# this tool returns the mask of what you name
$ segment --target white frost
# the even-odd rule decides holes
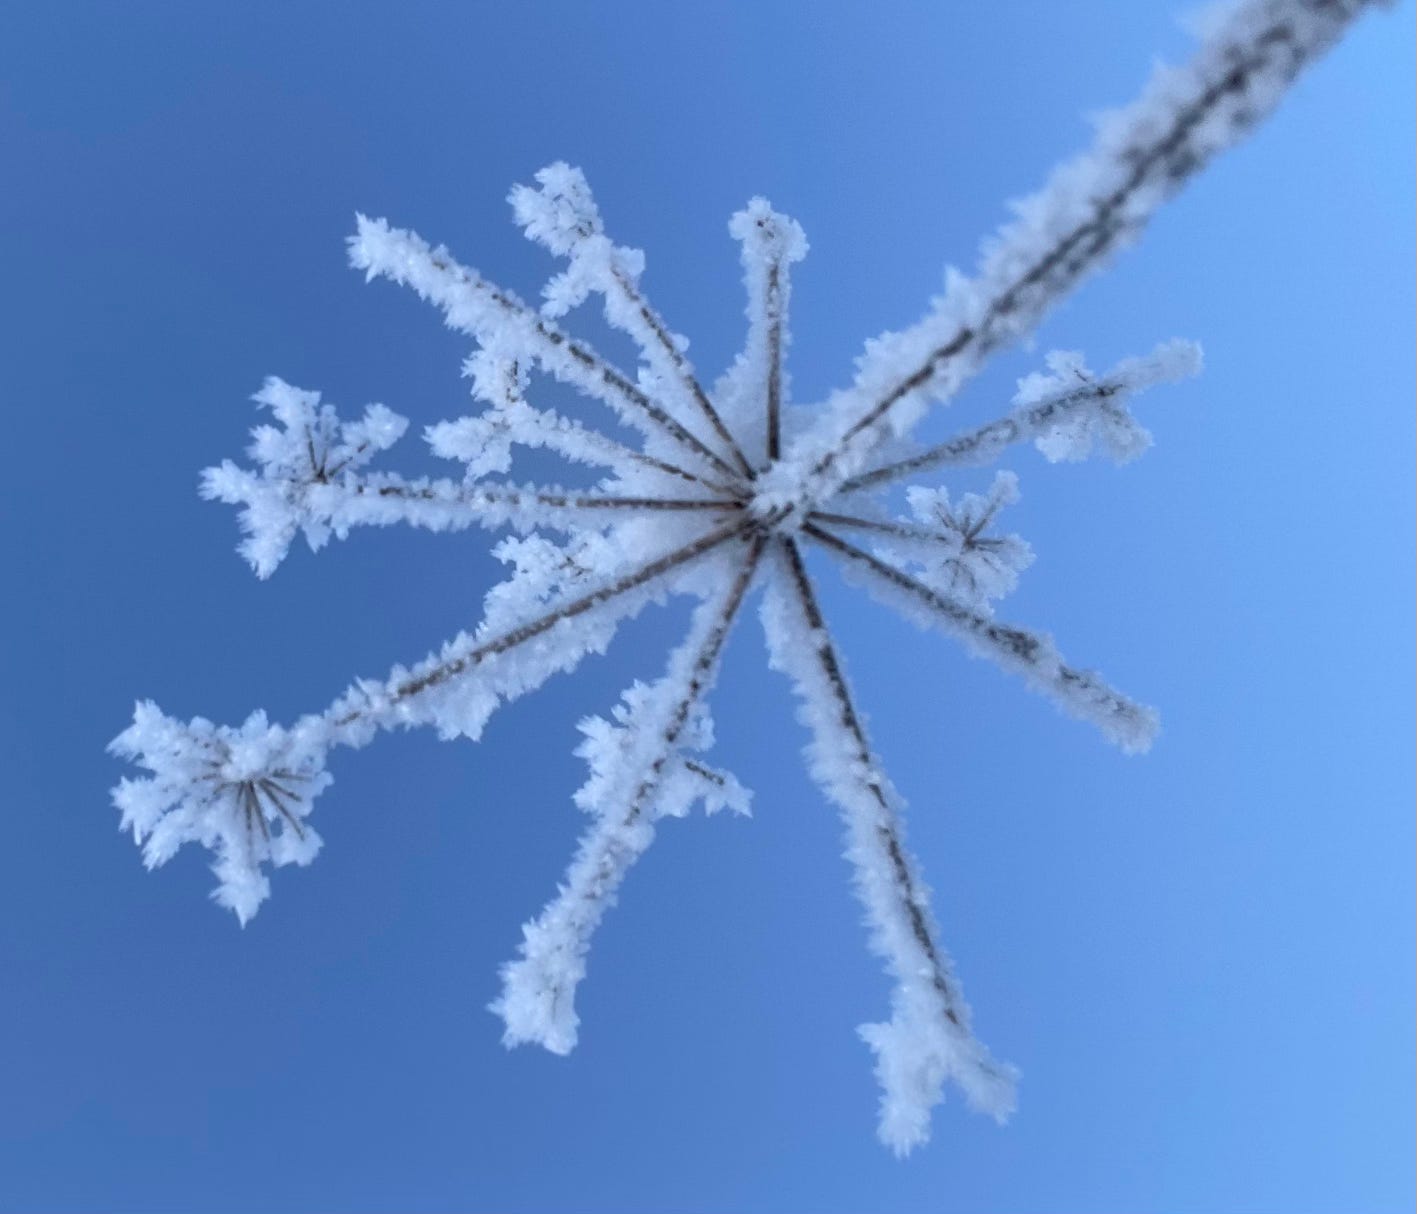
[[[271,378],[255,398],[274,418],[255,430],[247,468],[228,461],[203,473],[202,494],[238,506],[242,555],[266,578],[302,533],[313,550],[362,526],[506,529],[495,550],[508,575],[486,595],[482,620],[417,663],[354,682],[326,708],[283,729],[257,712],[238,728],[172,718],[145,702],[111,748],[150,774],[121,782],[112,795],[151,868],[191,841],[214,851],[218,901],[247,921],[270,891],[267,866],[310,862],[321,843],[307,821],[333,747],[366,745],[382,730],[427,725],[446,737],[479,737],[493,711],[608,647],[622,622],[673,595],[695,600],[689,631],[657,681],[632,685],[609,717],[584,721],[579,752],[590,769],[576,800],[590,821],[558,893],[524,930],[519,956],[503,969],[504,1040],[569,1051],[580,1031],[574,1004],[592,936],[664,817],[683,817],[694,804],[746,813],[750,797],[731,775],[702,764],[713,734],[707,703],[724,645],[746,599],[760,587],[770,663],[791,679],[808,733],[807,767],[844,822],[847,855],[872,942],[893,980],[889,1020],[860,1030],[876,1056],[882,1141],[901,1154],[927,1139],[932,1108],[952,1082],[972,1105],[1002,1120],[1013,1107],[1015,1074],[980,1045],[903,830],[902,805],[873,750],[802,556],[808,546],[834,559],[879,601],[998,665],[1127,752],[1145,750],[1156,733],[1156,714],[1064,659],[1046,633],[995,619],[993,603],[1011,591],[1032,557],[1026,542],[998,527],[1017,480],[1000,472],[986,493],[960,493],[920,476],[995,462],[1011,447],[1032,442],[1053,462],[1101,453],[1130,460],[1151,441],[1130,412],[1141,391],[1197,372],[1199,347],[1175,341],[1096,376],[1078,354],[1054,353],[992,420],[912,455],[910,433],[931,403],[947,402],[996,349],[1027,334],[1057,301],[1139,233],[1161,203],[1272,108],[1288,83],[1366,6],[1363,0],[1250,0],[1207,22],[1204,45],[1186,67],[1158,70],[1138,101],[1100,121],[1092,149],[1061,166],[984,246],[972,275],[949,271],[942,294],[918,323],[868,342],[850,383],[813,408],[793,404],[786,368],[792,268],[808,250],[801,227],[757,198],[731,220],[748,297],[745,348],[719,380],[705,388],[679,336],[646,299],[644,254],[613,242],[581,170],[557,162],[509,196],[518,225],[563,263],[533,307],[411,232],[359,215],[348,253],[354,267],[411,288],[474,344],[465,366],[477,411],[425,429],[433,454],[461,465],[458,476],[411,478],[370,465],[402,436],[407,423],[379,404],[346,422],[316,394]],[[592,299],[638,349],[637,366],[619,367],[560,323]],[[507,480],[528,450],[556,456],[598,479],[577,489]],[[532,402],[544,376],[605,407],[612,431]],[[909,477],[908,517],[893,514],[890,488]]]
[[[152,702],[140,702],[135,708],[133,724],[110,743],[111,751],[151,771],[149,778],[122,780],[113,793],[124,829],[131,829],[150,869],[166,863],[183,843],[196,842],[216,852],[213,867],[219,881],[213,899],[234,911],[244,926],[270,892],[262,865],[309,864],[322,844],[307,820],[314,797],[332,782],[323,768],[324,755],[319,724],[304,720],[290,730],[268,724],[264,713],[254,712],[241,727],[217,726],[199,717],[186,724],[163,714]]]

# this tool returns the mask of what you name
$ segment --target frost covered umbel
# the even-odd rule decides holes
[[[346,422],[319,395],[271,378],[255,398],[271,415],[254,433],[250,468],[227,462],[204,473],[203,495],[240,506],[241,554],[266,578],[302,533],[313,549],[364,524],[511,529],[495,550],[510,572],[487,596],[482,623],[415,665],[354,683],[327,708],[284,730],[258,713],[236,728],[173,720],[146,702],[112,748],[151,774],[119,785],[113,796],[153,867],[193,840],[215,851],[216,898],[246,922],[269,892],[265,864],[308,863],[320,844],[307,820],[331,749],[365,744],[391,726],[432,725],[445,737],[478,737],[494,709],[609,646],[619,623],[672,594],[695,600],[688,632],[657,681],[633,684],[607,718],[582,723],[588,778],[575,798],[590,820],[557,894],[527,926],[496,1003],[508,1045],[531,1041],[563,1054],[577,1043],[576,995],[593,933],[662,821],[701,807],[748,812],[748,791],[702,758],[714,739],[707,701],[733,624],[756,595],[771,667],[786,674],[800,703],[809,772],[845,823],[846,853],[872,941],[894,981],[888,1021],[863,1027],[883,1090],[879,1136],[898,1153],[923,1142],[946,1081],[1000,1121],[1013,1109],[1015,1072],[981,1046],[904,835],[901,800],[877,759],[802,554],[808,546],[837,559],[870,594],[920,623],[943,630],[1127,752],[1145,751],[1156,731],[1156,714],[1064,659],[1048,635],[995,614],[1033,555],[1007,525],[1018,479],[1004,470],[980,493],[916,479],[995,461],[1029,443],[1050,460],[1134,459],[1151,441],[1130,410],[1142,390],[1196,373],[1200,350],[1180,340],[1096,374],[1077,353],[1051,353],[998,418],[922,450],[909,437],[929,405],[947,403],[993,351],[1027,334],[1054,303],[1138,233],[1165,198],[1270,110],[1290,81],[1366,4],[1361,0],[1253,0],[1210,22],[1203,47],[1187,67],[1158,70],[1138,101],[1101,119],[1092,150],[1058,168],[987,243],[972,277],[954,271],[921,322],[868,343],[851,383],[812,407],[793,406],[785,369],[791,272],[808,248],[800,226],[758,198],[731,219],[749,299],[744,350],[717,382],[707,383],[641,289],[644,255],[612,241],[581,171],[556,163],[510,194],[517,224],[563,263],[534,307],[410,232],[361,215],[348,249],[354,267],[414,289],[474,344],[466,366],[479,412],[426,430],[432,452],[462,467],[451,476],[408,478],[377,466],[407,422],[379,404]],[[639,347],[641,365],[625,371],[561,325],[571,311],[592,302]],[[568,488],[506,479],[521,451],[539,451],[594,471],[592,487]],[[621,424],[603,429],[534,402],[536,375],[573,387]]]
[[[269,725],[263,712],[255,712],[238,728],[218,726],[199,717],[187,724],[165,716],[151,701],[137,704],[133,724],[110,744],[115,753],[138,762],[152,773],[147,779],[123,779],[113,792],[124,829],[132,829],[149,869],[165,863],[185,842],[199,842],[217,853],[213,869],[219,880],[213,899],[234,911],[244,925],[271,891],[261,865],[309,864],[322,842],[306,821],[314,797],[332,782],[323,768],[325,731],[319,719],[303,721],[291,730]]]

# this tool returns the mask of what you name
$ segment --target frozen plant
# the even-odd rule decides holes
[[[510,528],[496,551],[511,573],[487,595],[483,622],[414,666],[353,684],[328,707],[282,729],[258,713],[237,729],[171,719],[146,702],[112,748],[152,774],[120,783],[114,797],[152,867],[192,840],[216,850],[217,898],[246,922],[269,892],[265,863],[309,862],[320,843],[308,823],[312,800],[329,782],[325,757],[394,726],[434,725],[442,736],[477,738],[494,709],[607,647],[621,622],[673,594],[695,599],[688,633],[654,683],[632,685],[609,717],[582,724],[589,777],[575,798],[590,822],[556,896],[526,928],[495,1005],[509,1045],[531,1041],[563,1054],[577,1043],[576,993],[593,933],[665,815],[748,807],[748,792],[701,758],[713,740],[708,701],[724,646],[743,607],[758,592],[770,666],[787,674],[800,703],[809,772],[843,817],[856,894],[894,984],[889,1020],[860,1029],[876,1056],[882,1141],[901,1154],[924,1140],[946,1079],[1000,1121],[1014,1108],[1015,1072],[981,1046],[902,831],[902,804],[876,757],[802,555],[809,545],[837,559],[870,594],[1009,672],[1127,752],[1146,750],[1156,730],[1156,715],[1062,657],[1046,634],[997,619],[994,608],[1032,558],[1026,543],[1000,528],[1018,483],[1004,471],[981,496],[918,483],[904,489],[909,515],[895,513],[889,491],[916,477],[992,462],[1027,442],[1051,460],[1136,457],[1150,441],[1129,410],[1141,390],[1195,373],[1200,351],[1180,340],[1096,374],[1074,353],[1053,353],[998,419],[922,450],[909,437],[929,405],[947,403],[993,351],[1027,334],[1052,304],[1139,232],[1162,201],[1267,113],[1300,70],[1335,40],[1366,0],[1250,0],[1213,17],[1189,66],[1158,70],[1138,101],[1101,119],[1092,150],[1061,166],[986,244],[972,277],[954,271],[920,323],[869,342],[851,383],[812,407],[792,406],[786,370],[791,270],[808,249],[800,227],[759,197],[732,218],[748,295],[746,346],[725,375],[708,385],[641,290],[642,254],[611,241],[582,173],[555,163],[509,196],[518,224],[564,263],[536,309],[412,233],[360,216],[348,249],[354,267],[412,288],[475,344],[466,366],[481,412],[427,429],[432,452],[462,465],[461,476],[410,479],[376,466],[407,425],[381,404],[346,422],[316,394],[271,378],[255,397],[271,419],[256,430],[248,468],[227,462],[204,473],[203,494],[240,507],[243,555],[264,579],[300,533],[314,549],[360,525],[404,523],[431,529]],[[642,365],[627,373],[561,326],[562,317],[591,300],[639,347]],[[570,489],[505,480],[520,449],[536,449],[595,470],[594,487]],[[617,437],[533,402],[531,378],[539,372],[610,409]]]

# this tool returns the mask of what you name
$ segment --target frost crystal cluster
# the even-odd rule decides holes
[[[564,1054],[578,1039],[574,1000],[593,933],[664,816],[749,807],[746,789],[702,759],[714,736],[707,702],[730,631],[755,596],[772,667],[786,673],[800,702],[809,772],[845,821],[847,854],[872,941],[894,980],[889,1020],[863,1027],[883,1090],[879,1136],[899,1153],[923,1141],[947,1079],[975,1106],[1002,1120],[1014,1106],[1015,1072],[980,1045],[902,830],[902,803],[876,758],[803,557],[810,546],[839,561],[872,596],[1003,668],[1129,753],[1147,748],[1156,716],[1062,656],[1046,634],[996,618],[995,607],[1032,559],[1028,545],[1002,528],[1017,480],[1001,471],[985,494],[958,494],[915,479],[991,462],[1029,442],[1051,460],[1135,458],[1150,441],[1129,410],[1139,391],[1196,372],[1198,348],[1177,340],[1099,374],[1074,353],[1053,353],[998,419],[922,450],[909,437],[928,405],[946,403],[994,350],[1027,334],[1051,305],[1139,231],[1162,201],[1269,110],[1292,79],[1364,6],[1359,0],[1258,0],[1213,17],[1191,65],[1158,71],[1138,102],[1101,119],[1093,149],[1058,169],[987,244],[972,277],[953,272],[921,322],[868,343],[851,383],[810,408],[792,405],[785,367],[792,268],[808,249],[802,229],[759,197],[731,219],[749,297],[744,351],[718,381],[706,384],[641,288],[643,255],[612,242],[581,172],[556,163],[510,194],[517,224],[564,263],[535,308],[411,233],[362,216],[348,247],[354,267],[411,288],[474,344],[466,368],[480,412],[426,430],[432,452],[462,466],[460,476],[408,479],[378,466],[407,423],[379,404],[350,422],[314,393],[271,378],[254,399],[268,411],[243,467],[227,462],[204,473],[203,495],[240,507],[241,551],[261,578],[272,574],[299,532],[314,549],[362,524],[509,528],[496,551],[511,573],[488,594],[483,622],[414,666],[353,684],[328,707],[284,729],[257,712],[238,728],[173,720],[146,702],[112,748],[152,774],[120,783],[114,797],[152,867],[192,840],[215,850],[216,898],[246,922],[269,892],[266,864],[309,863],[321,843],[308,821],[331,749],[366,744],[383,728],[431,724],[445,737],[477,738],[494,710],[607,647],[621,622],[672,594],[695,599],[689,630],[655,683],[634,683],[608,717],[583,724],[587,780],[575,798],[590,822],[554,899],[527,926],[496,1003],[508,1044],[534,1042]],[[561,325],[568,313],[593,300],[642,356],[634,372],[619,368]],[[594,487],[570,489],[507,480],[515,455],[526,448],[594,469]],[[548,375],[608,409],[614,435],[535,402],[534,376]]]

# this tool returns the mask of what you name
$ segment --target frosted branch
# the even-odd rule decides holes
[[[655,685],[632,697],[620,729],[608,739],[598,734],[582,751],[591,761],[591,776],[576,801],[597,819],[582,840],[557,894],[537,918],[524,926],[520,959],[503,967],[503,994],[490,1008],[504,1020],[506,1046],[537,1042],[558,1055],[568,1053],[576,1044],[578,1020],[574,1007],[575,990],[585,974],[590,940],[629,870],[653,841],[655,817],[686,812],[685,797],[706,792],[699,780],[667,790],[666,777],[691,773],[674,763],[695,710],[713,683],[721,651],[758,564],[767,538],[759,534],[730,584],[696,608],[687,639],[670,657],[666,674]]]
[[[343,539],[352,526],[406,523],[434,531],[459,530],[475,525],[491,528],[509,526],[521,530],[542,527],[566,531],[586,528],[596,516],[629,515],[647,513],[719,513],[736,508],[742,503],[716,498],[685,498],[621,495],[567,490],[555,487],[460,483],[444,479],[407,481],[391,473],[335,484],[325,521],[336,536]]]
[[[806,757],[812,777],[840,811],[848,832],[847,857],[853,868],[855,890],[866,911],[872,946],[885,960],[894,980],[891,1021],[863,1026],[860,1032],[877,1055],[877,1077],[883,1089],[878,1132],[883,1142],[902,1155],[928,1139],[930,1109],[940,1101],[946,1078],[960,1085],[971,1104],[1003,1121],[1014,1108],[1015,1070],[995,1062],[972,1034],[968,1009],[929,908],[928,893],[905,846],[901,802],[873,753],[795,541],[782,540],[777,556],[783,577],[770,583],[762,613],[772,666],[787,673],[801,703],[800,716],[812,734]]]
[[[808,244],[800,226],[793,219],[773,211],[766,198],[756,197],[730,220],[730,233],[740,242],[749,325],[745,349],[734,372],[736,393],[744,399],[763,401],[766,457],[771,464],[781,455],[781,416],[785,387],[784,355],[787,342],[786,322],[790,298],[790,265],[804,258]]]
[[[881,439],[909,431],[930,399],[949,400],[991,350],[1031,329],[1045,312],[1114,251],[1134,240],[1157,209],[1218,153],[1236,142],[1271,111],[1295,76],[1338,38],[1346,25],[1377,0],[1260,0],[1239,6],[1216,25],[1194,58],[1182,68],[1158,68],[1137,102],[1100,119],[1093,149],[1056,169],[1040,192],[1013,205],[1016,217],[987,242],[973,280],[953,274],[926,319],[904,332],[884,336],[868,346],[853,386],[831,399],[829,415],[795,455],[813,478],[837,485],[862,474],[868,453]]]
[[[331,405],[319,405],[319,395],[271,379],[255,399],[274,408],[283,427],[258,427],[250,452],[259,466],[248,470],[227,461],[202,473],[202,496],[241,506],[239,521],[246,538],[238,548],[261,577],[269,576],[284,557],[295,534],[302,531],[314,550],[334,536],[344,540],[353,526],[409,524],[435,531],[460,530],[472,526],[577,530],[598,516],[607,522],[635,514],[717,512],[737,508],[742,502],[718,497],[681,498],[423,478],[411,481],[391,473],[355,474],[374,453],[393,444],[406,423],[381,406],[370,406],[360,422],[341,423]],[[463,421],[433,432],[433,446],[441,455],[463,451],[479,437]]]
[[[1099,379],[1088,372],[1079,355],[1056,351],[1048,357],[1049,375],[1036,374],[1021,380],[1011,413],[906,459],[887,464],[843,483],[841,493],[872,488],[938,467],[981,465],[994,461],[1009,445],[1032,440],[1050,460],[1082,458],[1097,440],[1117,463],[1137,457],[1149,444],[1151,437],[1134,422],[1125,406],[1132,396],[1150,387],[1200,373],[1202,358],[1198,344],[1177,339],[1159,345],[1149,356],[1122,361]]]
[[[609,405],[623,421],[648,433],[657,428],[685,450],[732,478],[735,470],[630,380],[585,343],[571,337],[511,293],[482,279],[476,272],[457,263],[444,247],[432,248],[417,235],[359,215],[356,235],[350,239],[350,261],[370,278],[381,276],[411,288],[442,310],[448,325],[475,338],[501,356],[539,365],[552,376]]]
[[[1034,559],[1029,545],[1018,536],[989,534],[1000,509],[1018,499],[1017,478],[1010,472],[998,472],[987,495],[967,493],[952,501],[947,489],[911,486],[906,497],[917,520],[914,524],[895,519],[881,521],[828,512],[813,512],[808,519],[818,524],[865,531],[879,537],[878,553],[888,562],[918,567],[917,578],[934,591],[987,614],[993,601],[1013,591],[1019,575]]]
[[[424,432],[435,455],[462,461],[473,479],[492,473],[506,473],[511,467],[513,446],[547,450],[571,462],[606,469],[622,477],[642,469],[662,473],[671,478],[722,490],[721,483],[690,471],[677,464],[634,449],[553,410],[531,407],[522,394],[519,372],[514,360],[497,359],[480,350],[467,361],[478,395],[495,403],[481,415],[435,424]]]
[[[884,601],[917,622],[938,627],[962,641],[973,654],[987,658],[1006,671],[1022,676],[1029,686],[1047,696],[1066,714],[1091,723],[1127,754],[1147,751],[1159,727],[1155,711],[1131,700],[1106,685],[1097,675],[1066,665],[1048,636],[993,620],[990,616],[956,599],[945,596],[898,569],[809,521],[803,527],[804,534],[844,559],[848,566],[862,572],[866,585]]]
[[[518,184],[509,195],[516,219],[529,236],[557,255],[569,258],[570,267],[547,286],[545,314],[560,317],[594,291],[603,296],[606,321],[633,338],[656,376],[672,397],[704,418],[741,473],[751,478],[752,470],[735,439],[701,385],[684,353],[685,339],[671,333],[638,287],[645,259],[639,250],[615,246],[604,233],[601,217],[582,171],[559,161],[536,172],[539,189]]]
[[[527,622],[491,636],[460,636],[447,644],[442,652],[408,671],[397,667],[383,682],[359,681],[324,713],[334,742],[362,746],[377,729],[399,725],[436,724],[443,735],[477,737],[497,705],[533,690],[553,674],[573,669],[588,653],[604,651],[616,627],[654,597],[654,585],[670,573],[745,535],[753,525],[749,519],[736,519],[600,585],[589,592],[555,606]]]

